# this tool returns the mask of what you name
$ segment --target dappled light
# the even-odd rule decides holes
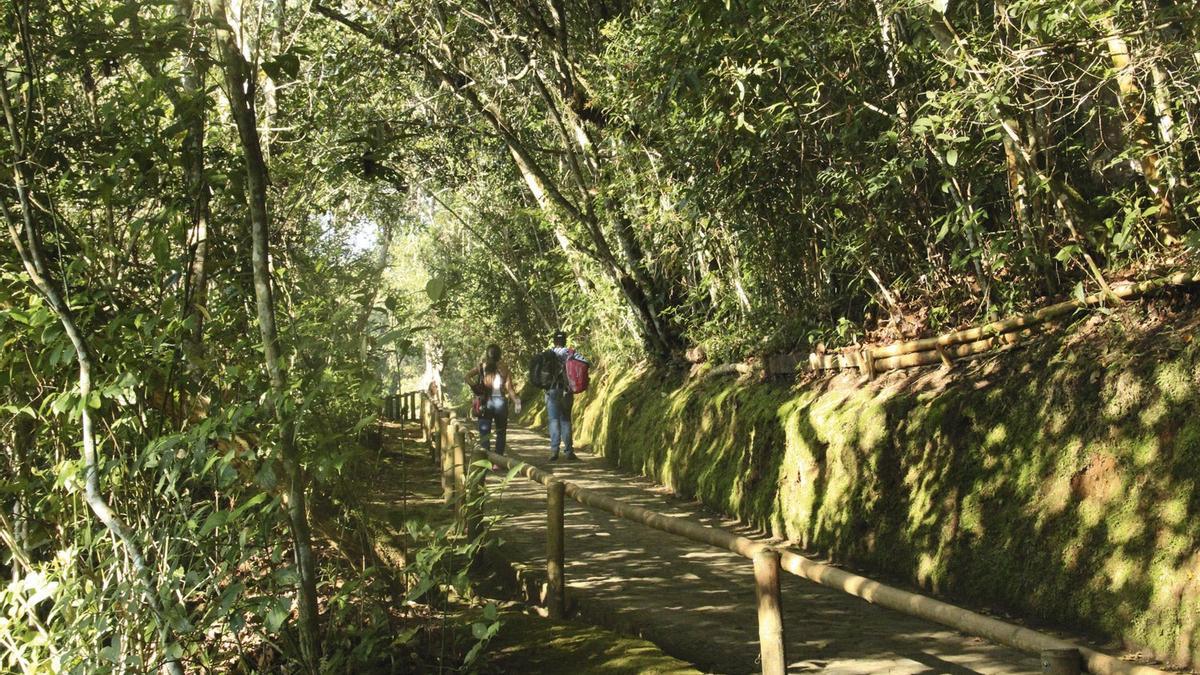
[[[649,529],[570,502],[566,508],[566,579],[579,616],[640,634],[663,647],[667,652],[716,672],[753,673],[758,647],[753,601],[754,576],[748,559]],[[782,588],[791,671],[802,672],[818,663],[837,672],[872,672],[877,666],[894,673],[924,673],[934,664],[951,664],[954,672],[1013,673],[1036,671],[1036,660],[905,617],[787,575]],[[653,482],[609,469],[590,457],[580,464],[552,468],[555,476],[673,517],[684,517],[750,536],[762,536],[762,530],[705,511],[700,505],[659,494]],[[540,485],[526,480],[509,486],[507,496],[495,506],[508,515],[499,531],[512,558],[535,568],[544,560],[545,489]],[[513,434],[513,453],[545,467],[540,457],[543,440],[523,430]],[[599,531],[611,532],[611,537],[596,537]]]
[[[1185,467],[1196,458],[1198,367],[1189,327],[1165,334],[1131,333],[1137,341],[1158,340],[1157,359],[1136,361],[1110,376],[1103,372],[1105,356],[1073,359],[1056,351],[1074,339],[1070,333],[1019,354],[981,363],[958,377],[917,380],[897,373],[865,387],[849,376],[795,390],[732,381],[649,384],[671,393],[671,409],[653,412],[658,393],[640,388],[626,377],[606,386],[603,405],[588,406],[583,426],[594,446],[619,464],[640,471],[648,457],[658,476],[671,475],[673,490],[768,529],[781,528],[788,538],[851,563],[863,564],[952,597],[971,598],[992,608],[1028,612],[1054,623],[1078,623],[1149,647],[1162,658],[1178,658],[1198,646],[1195,617],[1200,610],[1193,569],[1197,532],[1196,473]],[[768,471],[757,474],[751,450],[769,436]],[[632,422],[616,427],[604,419],[616,410],[638,410]],[[722,418],[713,428],[688,423],[702,415]],[[1104,336],[1109,329],[1089,324],[1076,329]],[[1049,360],[1048,368],[1022,369],[1022,363]],[[757,401],[772,401],[761,413]],[[704,471],[688,470],[699,461]]]
[[[1140,675],[1200,665],[1200,12],[1196,0],[752,0],[0,0],[0,577],[0,673],[337,673],[660,672],[1001,673],[1037,670],[1036,652],[1063,648],[1094,671]]]

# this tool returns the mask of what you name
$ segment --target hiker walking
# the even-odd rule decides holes
[[[558,460],[560,446],[567,460],[577,460],[573,445],[571,417],[574,395],[586,390],[590,363],[575,351],[566,346],[567,334],[561,330],[552,335],[553,348],[536,356],[531,367],[531,377],[535,385],[545,389],[546,402],[550,441],[550,461]]]
[[[484,361],[467,373],[465,380],[477,397],[478,430],[481,443],[485,452],[490,452],[490,433],[495,430],[495,453],[503,455],[505,451],[508,416],[510,402],[516,414],[521,413],[521,402],[515,391],[510,369],[501,360],[501,348],[496,344],[491,344],[486,348]]]

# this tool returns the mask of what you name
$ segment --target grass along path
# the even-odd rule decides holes
[[[593,626],[570,621],[552,621],[530,613],[519,603],[499,600],[501,629],[471,672],[492,673],[515,673],[620,675],[645,673],[667,675],[699,675],[698,671],[685,662],[666,655],[652,643]],[[436,527],[452,521],[452,512],[443,505],[439,473],[430,460],[427,449],[416,439],[416,427],[387,424],[384,428],[384,446],[368,498],[370,519],[379,553],[397,572],[409,555],[415,555],[415,548],[404,531],[406,522],[416,519]],[[480,611],[465,604],[452,609],[447,623],[460,628],[451,641],[465,641],[471,621]],[[431,615],[427,619],[432,630],[441,619]]]

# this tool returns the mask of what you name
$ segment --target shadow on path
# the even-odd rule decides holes
[[[570,595],[589,610],[598,609],[618,626],[657,643],[666,652],[716,673],[758,673],[758,649],[752,562],[734,554],[622,520],[566,500],[566,578]],[[790,672],[923,674],[928,673],[1038,673],[1040,669],[1038,658],[866,603],[859,599],[784,573],[781,581]],[[762,538],[762,533],[705,512],[697,505],[672,497],[667,490],[646,479],[607,467],[601,459],[584,455],[581,462],[548,461],[548,441],[542,436],[523,428],[509,428],[509,454],[570,481],[610,497],[676,517],[684,517],[753,538]],[[545,488],[535,482],[516,477],[494,507],[510,515],[501,525],[499,534],[531,565],[545,565]]]

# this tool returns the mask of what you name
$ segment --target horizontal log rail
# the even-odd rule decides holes
[[[578,503],[651,528],[731,552],[756,563],[756,593],[759,609],[759,626],[764,672],[773,675],[784,671],[770,664],[787,663],[783,651],[781,614],[777,579],[771,596],[772,573],[763,567],[765,559],[777,560],[779,569],[829,588],[839,590],[876,605],[942,625],[1023,651],[1056,658],[1061,663],[1063,653],[1075,651],[1089,672],[1101,675],[1166,675],[1165,670],[1134,663],[1042,633],[891,586],[806,557],[788,549],[777,547],[723,530],[616,500],[571,482],[561,481],[550,473],[522,461],[494,453],[486,453],[487,460],[548,488],[548,501],[552,506],[558,491]],[[465,478],[465,431],[452,412],[442,411],[424,396],[417,408],[424,433],[443,468],[443,486],[451,486],[460,497],[446,502],[462,506],[470,502],[464,492],[473,488]],[[548,554],[552,593],[556,574],[559,596],[546,599],[554,615],[562,613],[562,536],[555,549],[553,530],[556,521],[561,528],[562,514],[551,511],[548,520]],[[460,514],[463,523],[478,522],[478,514]],[[484,458],[481,447],[474,457]]]
[[[1057,303],[1033,312],[973,328],[924,339],[900,343],[872,349],[870,354],[876,359],[897,356],[970,342],[1040,324],[1086,307],[1098,306],[1115,298],[1121,300],[1131,299],[1165,287],[1178,287],[1200,283],[1200,272],[1183,272],[1130,285],[1114,285],[1111,293],[1096,293],[1080,299]]]
[[[792,375],[801,370],[819,371],[823,370],[856,369],[871,377],[882,371],[939,364],[949,365],[954,361],[1012,348],[1034,336],[1038,327],[1057,321],[1078,310],[1101,306],[1106,302],[1130,300],[1167,288],[1180,288],[1200,284],[1200,271],[1178,273],[1138,283],[1114,284],[1111,293],[1094,293],[1083,298],[1053,304],[1036,311],[970,328],[927,338],[874,347],[868,346],[849,347],[830,353],[793,353],[776,355],[748,362],[717,365],[700,373],[701,378],[723,375],[757,375],[765,377]]]

